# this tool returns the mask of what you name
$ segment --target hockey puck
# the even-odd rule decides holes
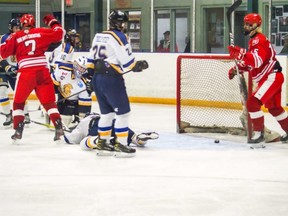
[[[213,141],[215,142],[213,143],[217,143],[221,142],[217,139]]]

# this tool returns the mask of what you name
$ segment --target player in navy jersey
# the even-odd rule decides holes
[[[121,75],[127,71],[139,72],[149,67],[146,61],[136,61],[126,35],[123,33],[125,24],[128,20],[128,14],[118,10],[113,10],[109,17],[109,29],[110,30],[95,34],[90,51],[89,59],[95,60],[95,73],[92,80],[93,88],[97,97],[97,100],[100,108],[101,116],[98,127],[98,133],[100,138],[95,148],[98,150],[97,154],[105,154],[114,151],[128,155],[133,156],[135,155],[136,150],[127,146],[127,139],[128,135],[130,106],[126,90],[124,77]],[[114,148],[109,146],[113,121],[115,117],[115,134],[117,138]]]

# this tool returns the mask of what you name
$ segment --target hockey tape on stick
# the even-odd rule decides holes
[[[230,45],[234,46],[234,36],[232,31],[231,20],[231,16],[234,11],[241,5],[242,1],[243,0],[238,0],[234,2],[228,9],[226,13],[228,23],[228,27],[230,39]]]

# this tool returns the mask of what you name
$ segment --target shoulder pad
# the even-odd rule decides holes
[[[127,44],[128,44],[127,36],[123,33],[120,31],[114,30],[110,30],[112,31],[104,31],[103,34],[108,34],[112,36],[119,44],[119,45],[124,46]]]

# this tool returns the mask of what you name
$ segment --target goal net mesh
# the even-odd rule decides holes
[[[239,85],[236,76],[231,80],[228,79],[228,70],[236,64],[228,55],[199,55],[195,56],[191,55],[180,55],[177,60],[177,114],[178,132],[201,132],[230,133],[240,135],[245,134],[240,118],[242,114],[242,109]]]

